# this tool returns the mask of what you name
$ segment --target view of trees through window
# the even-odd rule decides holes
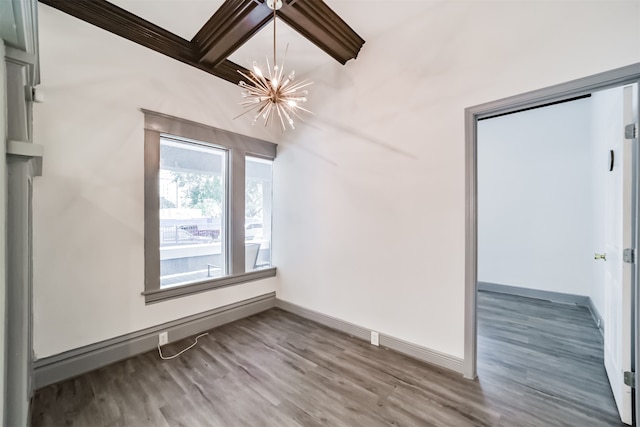
[[[168,171],[171,181],[176,184],[177,189],[181,196],[179,199],[183,208],[199,209],[202,215],[206,217],[218,217],[222,215],[222,211],[224,191],[222,185],[223,180],[221,176],[217,176],[194,173],[179,173]]]

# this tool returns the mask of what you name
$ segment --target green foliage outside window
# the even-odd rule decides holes
[[[177,184],[181,194],[181,206],[185,208],[199,209],[204,217],[219,217],[222,213],[223,199],[224,193],[222,183],[222,177],[213,175],[193,173],[173,173],[174,177],[173,181]]]

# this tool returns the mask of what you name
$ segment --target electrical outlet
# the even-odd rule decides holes
[[[162,346],[168,343],[168,332],[165,331],[165,332],[160,333],[158,337],[159,339],[159,345]]]
[[[374,331],[371,331],[371,344],[377,346],[379,346],[379,333]]]

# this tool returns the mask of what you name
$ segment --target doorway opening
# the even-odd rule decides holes
[[[586,424],[593,418],[604,426],[618,421],[617,401],[626,421],[631,422],[630,390],[614,372],[630,371],[630,331],[622,332],[622,313],[628,313],[629,297],[623,298],[622,284],[623,174],[630,172],[624,163],[624,87],[616,87],[566,102],[481,120],[478,125],[478,375],[482,381],[507,381],[516,377],[521,385],[520,394],[534,401],[542,395],[556,396],[549,405],[557,404],[575,411],[574,424]],[[549,425],[563,415],[547,412]],[[607,325],[606,346],[603,337],[604,325]],[[620,343],[627,349],[617,349]]]
[[[465,351],[464,370],[465,377],[474,379],[477,375],[477,347],[478,255],[478,140],[479,120],[492,116],[500,115],[582,96],[612,88],[637,84],[640,79],[640,63],[627,67],[543,89],[473,107],[466,109],[466,200],[467,204],[466,233]],[[638,263],[627,263],[625,268],[630,285],[630,309],[627,317],[628,329],[627,338],[633,351],[629,351],[631,373],[635,370],[638,353],[635,349],[637,344],[638,320],[636,310],[638,293],[634,291],[638,269]],[[620,248],[621,256],[624,249],[636,250],[638,239],[636,196],[638,186],[634,184],[634,188],[629,191],[628,201],[624,208],[628,214],[630,223],[625,236],[624,248]],[[637,171],[638,144],[637,135],[633,135],[633,129],[627,129],[629,152],[627,156],[630,165],[629,170]],[[638,89],[629,93],[629,100],[635,109],[630,112],[630,116],[625,118],[625,125],[640,121],[638,110]],[[631,184],[637,182],[637,173],[628,179]],[[633,398],[633,406],[638,404]],[[634,256],[632,251],[629,256]]]

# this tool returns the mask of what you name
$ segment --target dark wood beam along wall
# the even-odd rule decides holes
[[[228,81],[237,84],[239,80],[237,70],[247,70],[243,67],[226,60],[218,67],[208,67],[197,61],[191,42],[176,35],[117,6],[104,0],[38,0],[43,3],[98,27],[177,60],[200,69]]]
[[[278,11],[278,16],[291,27],[343,65],[349,60],[356,58],[365,41],[343,20],[321,0],[284,0],[288,2]]]
[[[263,0],[226,0],[190,42],[105,0],[38,0],[43,3],[91,24],[235,84],[240,80],[238,71],[249,72],[245,68],[228,60],[228,57],[273,19],[272,11]],[[342,64],[356,58],[364,42],[342,19],[321,0],[284,0],[283,6],[277,13],[280,18],[309,40]]]

